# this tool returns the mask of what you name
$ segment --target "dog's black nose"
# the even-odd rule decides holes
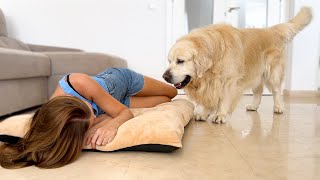
[[[172,76],[169,70],[166,70],[162,77],[168,82],[170,83]]]

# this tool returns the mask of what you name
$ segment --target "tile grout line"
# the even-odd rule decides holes
[[[251,166],[249,162],[245,159],[243,155],[236,147],[228,137],[223,130],[222,128],[222,132],[224,136],[225,136],[232,146],[236,151],[237,152],[239,153],[241,157],[249,167],[251,170],[253,174],[256,178],[260,179],[256,174],[254,171],[253,167]]]

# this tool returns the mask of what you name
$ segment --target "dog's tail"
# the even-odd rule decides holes
[[[272,27],[271,28],[275,30],[281,37],[288,41],[292,40],[294,36],[311,22],[312,18],[312,11],[310,7],[302,7],[296,16],[292,18],[289,22],[276,25]]]

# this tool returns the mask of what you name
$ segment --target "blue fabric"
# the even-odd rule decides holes
[[[130,96],[133,96],[141,91],[144,85],[144,77],[140,74],[128,69],[122,68],[109,68],[95,76],[91,76],[93,80],[95,80],[103,89],[120,102],[128,107],[130,106]],[[66,94],[74,96],[86,101],[91,104],[95,112],[95,116],[105,113],[105,112],[92,101],[86,99],[79,94],[71,88],[68,84],[66,80],[66,74],[59,82],[60,86]]]

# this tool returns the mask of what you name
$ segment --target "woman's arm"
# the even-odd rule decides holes
[[[86,133],[86,145],[88,145],[91,143],[92,148],[94,149],[96,148],[96,144],[98,144],[99,142],[93,143],[92,142],[93,137],[94,139],[94,135],[100,133],[95,131],[102,131],[106,128],[107,129],[103,131],[107,131],[108,133],[112,133],[108,136],[111,138],[107,139],[107,138],[104,140],[108,142],[100,142],[100,143],[101,144],[105,144],[112,141],[116,134],[118,128],[117,123],[114,123],[113,118],[110,116],[106,114],[102,114],[95,118],[93,123],[89,129]],[[111,124],[116,124],[116,127],[112,128],[114,126]]]
[[[112,119],[108,121],[104,121],[100,123],[99,122],[100,126],[92,126],[95,132],[88,135],[88,139],[87,143],[91,142],[93,147],[95,148],[95,144],[100,145],[104,145],[112,141],[116,134],[119,127],[125,122],[133,117],[132,112],[124,105],[114,98],[108,93],[95,81],[90,77],[84,74],[74,73],[69,76],[70,82],[76,90],[80,94],[87,99],[92,101],[96,103],[102,110],[112,117]]]
[[[92,101],[96,103],[101,109],[113,118],[115,118],[119,116],[121,111],[128,108],[124,105],[114,98],[107,92],[94,80],[89,76],[85,74],[77,73],[72,73],[74,74],[70,74],[69,78],[70,82],[77,92],[87,99]]]
[[[122,110],[115,116],[116,117],[108,120],[106,118],[100,122],[100,123],[95,126],[93,126],[89,129],[94,132],[90,134],[87,134],[87,141],[86,143],[87,145],[91,143],[91,147],[96,150],[96,145],[107,145],[105,144],[112,142],[115,137],[117,133],[119,127],[125,122],[133,117],[133,115],[131,111],[127,108]]]

